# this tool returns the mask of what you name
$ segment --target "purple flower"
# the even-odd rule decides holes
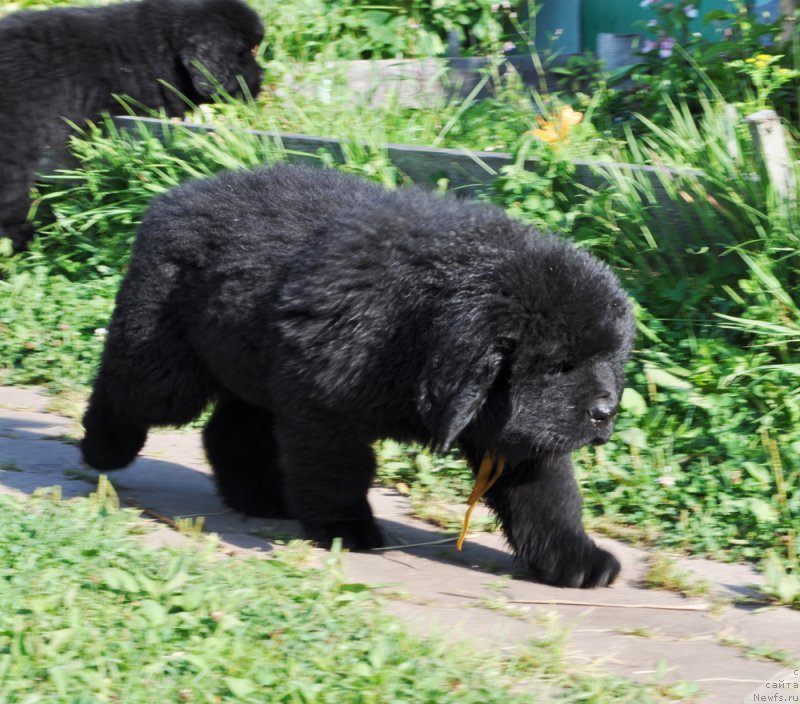
[[[655,49],[659,46],[658,42],[649,39],[645,39],[642,46],[641,53],[649,53]]]
[[[691,4],[684,7],[684,13],[688,18],[693,19],[697,17],[699,13],[697,8]]]
[[[640,5],[640,7],[644,8],[648,7],[653,4],[655,4],[660,0],[641,0]]]
[[[675,43],[675,39],[671,37],[667,37],[662,39],[659,46],[659,57],[664,59],[668,58],[672,55],[673,51],[673,47]]]
[[[649,19],[647,23],[647,27],[652,28],[656,27],[658,24],[658,20],[656,19]]]

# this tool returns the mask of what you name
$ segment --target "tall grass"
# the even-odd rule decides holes
[[[639,116],[647,131],[635,137],[629,129],[626,142],[612,147],[608,153],[616,164],[597,168],[610,187],[596,193],[587,205],[589,232],[594,232],[598,223],[608,235],[599,245],[610,260],[632,274],[632,285],[658,286],[666,295],[647,295],[652,313],[662,313],[655,305],[662,298],[673,311],[675,300],[684,302],[683,310],[695,310],[704,315],[724,304],[710,293],[716,285],[747,274],[747,268],[736,252],[764,253],[782,260],[783,274],[798,269],[797,259],[787,255],[798,249],[800,237],[797,214],[766,180],[759,178],[759,155],[743,119],[732,117],[728,106],[701,98],[702,114],[698,120],[685,106],[667,104],[673,121],[665,128]],[[624,164],[653,167],[651,174],[629,169]]]
[[[341,65],[322,61],[307,63],[285,58],[268,64],[265,85],[257,100],[246,104],[228,100],[203,108],[194,118],[211,120],[216,124],[228,122],[262,130],[330,136],[349,142],[401,143],[495,151],[509,151],[523,133],[535,125],[533,100],[523,89],[518,76],[511,74],[500,78],[489,65],[474,88],[464,94],[442,63],[435,64],[431,75],[392,79],[390,86],[377,72],[361,86],[351,85]],[[477,100],[478,91],[491,81],[496,91],[491,99]],[[375,97],[380,89],[380,100]]]

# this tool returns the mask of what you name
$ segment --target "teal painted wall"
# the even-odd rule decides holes
[[[640,0],[583,0],[581,15],[581,49],[595,51],[597,34],[603,32],[627,34],[642,32],[639,21],[646,22],[657,15],[648,8],[640,8]],[[710,37],[714,36],[713,29],[703,27],[701,20],[705,12],[716,9],[731,9],[729,0],[705,0],[699,4],[700,16],[693,23],[695,31],[703,31]],[[545,0],[545,6],[551,2],[559,4],[558,0]]]
[[[542,3],[536,14],[536,34],[535,38],[536,46],[541,49],[553,48],[568,54],[580,53],[582,49],[581,26],[581,0],[550,0]],[[553,40],[552,34],[560,29],[560,35]]]

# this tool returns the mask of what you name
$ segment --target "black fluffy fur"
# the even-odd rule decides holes
[[[0,21],[0,237],[10,237],[16,252],[25,248],[35,231],[27,219],[35,171],[47,147],[64,145],[70,131],[69,123],[80,124],[86,119],[97,120],[102,113],[121,114],[124,110],[115,96],[122,95],[147,108],[163,108],[172,116],[183,114],[187,105],[167,84],[195,103],[208,102],[217,89],[208,78],[209,72],[229,94],[239,93],[242,79],[252,95],[257,94],[262,74],[251,52],[263,37],[263,26],[258,16],[240,0],[145,0],[102,7],[66,8],[19,12]]]
[[[198,416],[209,401],[218,401],[203,438],[222,496],[232,507],[254,515],[292,515],[300,520],[306,536],[326,546],[338,535],[353,549],[369,549],[382,543],[366,497],[376,469],[371,444],[379,438],[419,441],[439,449],[460,446],[475,469],[488,449],[507,458],[510,467],[486,496],[517,556],[537,580],[558,585],[589,587],[609,584],[620,570],[618,561],[588,538],[581,524],[581,502],[569,455],[577,447],[606,441],[612,431],[634,328],[630,304],[612,272],[589,254],[560,239],[538,233],[494,207],[443,198],[412,188],[392,192],[339,172],[282,166],[251,173],[231,173],[180,187],[154,201],[138,233],[130,266],[117,300],[100,369],[84,421],[83,456],[90,466],[105,470],[123,467],[134,459],[151,425],[183,424]]]

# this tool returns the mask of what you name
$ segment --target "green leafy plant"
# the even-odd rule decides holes
[[[636,129],[641,126],[634,117],[634,113],[645,114],[654,124],[663,125],[670,121],[668,102],[687,104],[693,113],[702,113],[702,98],[745,104],[754,86],[747,74],[753,72],[753,66],[737,73],[739,62],[758,56],[768,57],[776,76],[782,77],[772,90],[788,86],[794,60],[794,49],[781,40],[783,29],[782,18],[774,17],[765,22],[745,0],[731,0],[728,10],[712,10],[701,15],[701,0],[680,0],[673,2],[658,0],[643,0],[642,5],[652,11],[653,17],[643,25],[644,37],[638,48],[637,61],[631,66],[614,74],[611,88],[598,83],[598,91],[602,96],[602,107],[594,114],[599,126],[617,132],[623,124]],[[796,112],[797,92],[781,90],[780,112],[788,117]]]
[[[448,33],[454,33],[465,52],[483,53],[497,49],[506,34],[505,15],[489,0],[457,0],[453,2],[423,2],[419,0],[391,0],[377,4],[365,3],[358,0],[304,0],[292,3],[281,3],[274,0],[255,0],[254,7],[271,20],[267,23],[265,43],[268,56],[272,58],[291,57],[305,61],[317,59],[385,59],[444,55],[448,45]]]
[[[769,599],[781,604],[800,607],[800,576],[791,567],[787,568],[785,561],[779,557],[772,551],[765,559],[762,566],[765,580],[765,584],[761,589],[762,594]]]
[[[495,50],[506,34],[505,12],[499,12],[492,0],[454,0],[430,3],[419,0],[386,0],[380,3],[366,3],[359,0],[299,0],[289,3],[272,0],[251,0],[250,4],[266,19],[264,50],[269,57],[291,57],[305,61],[321,57],[327,59],[399,58],[443,55],[447,49],[447,33],[454,32],[466,53],[479,53]],[[0,16],[23,9],[44,9],[61,5],[93,5],[92,0],[16,0],[1,6]]]
[[[747,77],[752,85],[753,93],[745,88],[746,100],[741,104],[746,113],[768,108],[772,106],[773,96],[783,86],[800,76],[800,72],[778,64],[783,57],[779,54],[774,55],[763,53],[743,59],[727,62],[725,66],[734,70],[738,73]]]

